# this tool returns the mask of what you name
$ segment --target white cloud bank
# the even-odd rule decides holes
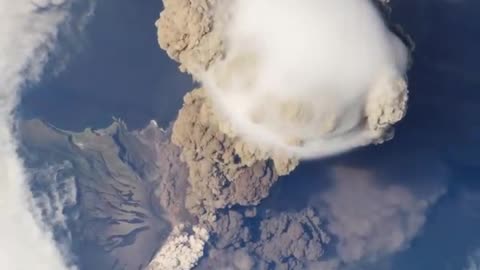
[[[200,78],[218,108],[229,124],[232,133],[269,150],[286,152],[301,158],[315,158],[334,154],[374,142],[379,142],[391,137],[391,126],[402,118],[406,110],[407,93],[405,73],[409,53],[404,45],[386,26],[379,12],[369,0],[243,0],[229,2],[228,12],[219,7],[222,18],[217,19],[217,27],[225,28],[226,53],[224,59],[213,64]]]
[[[12,113],[17,103],[19,92],[26,83],[35,82],[40,77],[49,52],[54,45],[59,25],[67,18],[68,4],[60,0],[0,0],[0,182],[0,269],[23,270],[63,270],[68,268],[58,249],[52,239],[52,235],[34,218],[39,213],[32,208],[32,199],[27,186],[27,177],[22,163],[16,151],[16,142],[12,128],[14,124]]]

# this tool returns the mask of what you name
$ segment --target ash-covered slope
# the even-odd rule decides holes
[[[72,133],[60,130],[37,120],[23,122],[20,127],[24,152],[28,164],[34,173],[32,187],[35,194],[46,194],[53,199],[52,192],[45,191],[55,181],[65,188],[67,179],[74,198],[75,205],[70,205],[63,209],[71,236],[74,253],[78,255],[81,269],[113,269],[143,269],[149,262],[167,237],[171,229],[170,217],[180,218],[185,217],[182,197],[185,191],[186,177],[186,169],[179,160],[179,150],[169,142],[169,134],[152,123],[143,130],[130,133],[122,122],[116,121],[108,128],[100,130],[86,130],[80,133]],[[64,206],[49,204],[58,208]],[[68,235],[64,229],[63,234]]]

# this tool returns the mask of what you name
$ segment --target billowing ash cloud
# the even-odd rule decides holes
[[[34,218],[38,213],[32,210],[31,196],[27,189],[27,176],[24,170],[22,162],[17,155],[16,142],[12,128],[14,124],[12,113],[16,105],[19,92],[25,83],[38,80],[41,74],[49,52],[53,47],[59,26],[67,17],[67,4],[60,0],[45,0],[41,1],[25,0],[0,0],[0,146],[0,176],[1,180],[0,193],[0,210],[1,214],[0,223],[0,269],[6,269],[27,270],[31,269],[46,270],[60,270],[68,268],[52,239],[52,235]]]
[[[204,248],[209,236],[206,229],[198,227],[194,227],[191,229],[191,233],[186,232],[184,226],[180,225],[173,230],[166,242],[152,260],[146,270],[168,269],[189,270],[196,265],[199,259],[203,256]]]
[[[189,169],[189,187],[186,194],[185,206],[211,234],[208,258],[199,264],[200,269],[218,269],[231,266],[226,258],[235,258],[237,252],[251,256],[250,261],[261,269],[274,265],[283,269],[303,269],[313,262],[324,259],[323,252],[329,242],[326,235],[308,233],[313,231],[324,232],[322,228],[328,226],[319,221],[309,230],[312,217],[293,214],[270,219],[261,215],[256,220],[267,227],[252,230],[253,234],[265,230],[264,239],[251,239],[248,232],[250,227],[242,222],[251,218],[238,213],[224,214],[222,208],[257,205],[268,196],[270,189],[280,176],[290,173],[298,164],[298,158],[315,158],[334,154],[371,143],[378,143],[391,138],[393,125],[403,117],[406,111],[407,93],[405,72],[409,52],[399,39],[389,31],[376,7],[368,0],[313,1],[267,0],[224,1],[220,0],[164,0],[164,8],[157,23],[159,44],[169,56],[180,64],[180,70],[190,74],[204,86],[186,95],[181,109],[172,129],[172,142],[182,150],[181,157]],[[327,263],[331,269],[337,269],[348,259],[342,258]],[[289,233],[275,233],[275,228],[285,228],[297,223]],[[334,221],[340,211],[333,213],[325,219]],[[363,258],[375,253],[366,250]],[[408,235],[406,242],[414,236]]]
[[[185,188],[187,175],[186,167],[179,160],[179,150],[168,141],[169,131],[159,128],[154,121],[144,129],[130,132],[124,123],[118,120],[105,129],[89,130],[77,133],[60,130],[44,122],[37,120],[19,121],[19,133],[22,145],[21,152],[25,157],[27,167],[33,171],[33,186],[35,202],[41,205],[42,215],[46,223],[54,227],[56,240],[61,243],[71,244],[71,248],[80,269],[144,269],[169,235],[172,226],[187,221],[189,217],[184,209]],[[189,226],[185,226],[185,230],[176,230],[168,240],[173,242],[167,248],[163,249],[156,260],[161,262],[166,253],[177,251],[176,247],[184,247],[180,236],[191,232]]]
[[[278,180],[278,176],[287,174],[298,165],[296,160],[278,156],[269,157],[258,151],[250,151],[249,146],[237,139],[228,137],[220,131],[219,123],[203,89],[196,89],[185,96],[183,109],[182,107],[172,129],[172,142],[182,149],[181,159],[188,165],[190,186],[185,203],[190,212],[196,215],[207,216],[219,209],[236,205],[256,205],[268,195],[270,187]]]
[[[429,188],[427,194],[419,194],[405,185],[390,183],[379,183],[375,175],[371,172],[353,169],[339,168],[334,171],[335,185],[321,197],[328,207],[329,230],[338,238],[337,252],[342,261],[351,262],[367,259],[373,260],[398,251],[406,247],[423,226],[426,220],[426,212],[446,190],[443,186]]]
[[[403,118],[406,109],[407,93],[405,74],[408,58],[407,48],[386,26],[381,15],[370,0],[300,0],[248,0],[217,4],[216,29],[223,34],[225,56],[208,67],[204,73],[196,74],[210,94],[214,104],[229,125],[225,130],[272,152],[285,152],[300,158],[315,158],[334,154],[367,144],[381,142],[391,137],[391,126]]]
[[[416,150],[417,157],[412,157],[410,152],[401,151],[402,157],[381,161],[377,160],[373,163],[364,164],[359,167],[350,165],[336,165],[327,173],[331,178],[331,186],[327,188],[312,198],[311,203],[320,209],[327,221],[327,231],[332,235],[335,252],[328,260],[313,264],[311,269],[371,269],[372,264],[383,263],[388,263],[389,256],[408,248],[412,240],[419,235],[426,221],[429,210],[447,191],[446,180],[448,173],[443,164],[428,153]],[[384,266],[377,269],[385,269]]]

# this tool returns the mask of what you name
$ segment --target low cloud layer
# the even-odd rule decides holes
[[[331,155],[375,142],[381,142],[391,137],[391,126],[403,118],[406,110],[407,92],[405,74],[408,58],[407,48],[386,26],[380,13],[371,2],[366,0],[358,1],[347,0],[333,1],[251,0],[217,4],[218,13],[215,24],[216,29],[222,33],[225,49],[224,58],[210,65],[206,72],[199,74],[200,80],[208,91],[219,114],[224,117],[228,125],[225,129],[226,133],[243,139],[271,152],[286,152],[299,158],[313,158]]]
[[[0,220],[0,269],[28,270],[32,269],[45,270],[63,270],[68,268],[53,240],[52,235],[40,222],[38,218],[40,214],[33,206],[32,199],[27,186],[27,176],[22,163],[17,154],[17,144],[13,128],[15,123],[13,114],[18,98],[20,90],[28,83],[37,81],[41,77],[43,67],[55,42],[59,26],[68,16],[67,10],[68,4],[61,0],[45,0],[41,1],[25,0],[0,0],[0,121],[0,178],[2,179],[0,189],[0,210],[2,214]]]
[[[65,161],[63,164],[54,164],[30,171],[32,177],[31,181],[34,204],[41,212],[41,221],[55,232],[55,239],[59,244],[64,255],[70,257],[68,253],[72,240],[72,236],[68,226],[69,217],[65,214],[76,206],[78,194],[75,178],[67,173],[73,167],[70,162]]]

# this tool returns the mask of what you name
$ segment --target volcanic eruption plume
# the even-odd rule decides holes
[[[373,143],[380,143],[393,137],[393,125],[404,118],[408,96],[406,73],[409,57],[409,50],[396,35],[390,31],[374,1],[364,0],[163,0],[164,8],[157,23],[159,45],[171,58],[179,63],[181,71],[189,73],[202,86],[185,95],[183,106],[172,126],[171,142],[182,150],[180,157],[188,168],[188,186],[185,195],[185,208],[199,220],[197,226],[208,230],[211,249],[218,249],[219,253],[210,250],[209,258],[216,263],[218,254],[237,245],[258,257],[258,263],[274,261],[292,269],[304,269],[307,261],[318,261],[330,241],[323,229],[317,213],[307,211],[303,214],[273,217],[254,211],[228,210],[235,206],[256,208],[269,194],[271,188],[281,176],[288,174],[296,168],[300,159],[318,158],[336,154]],[[178,234],[173,233],[168,245],[158,253],[156,262],[160,265],[173,262],[162,260],[180,253],[190,255],[188,267],[196,266],[202,249],[188,249],[185,241],[176,241]],[[265,240],[247,245],[252,240],[243,221],[250,218],[264,219]],[[297,226],[292,226],[292,234],[274,234],[279,237],[271,240],[268,235],[282,224],[293,224],[297,221]],[[304,220],[315,220],[316,236],[302,231]],[[291,248],[277,243],[294,243],[300,237],[307,239],[302,245]],[[182,239],[201,239],[193,232],[181,232]],[[199,266],[213,269],[207,260]],[[317,248],[306,252],[308,243]],[[203,239],[200,244],[191,246],[204,248]]]
[[[223,56],[198,75],[221,118],[228,124],[223,131],[230,135],[237,136],[267,152],[282,152],[298,158],[314,158],[327,156],[372,143],[378,143],[391,138],[393,125],[403,117],[406,111],[407,91],[405,73],[408,60],[408,49],[386,26],[380,13],[370,0],[357,0],[244,0],[218,4],[215,9],[215,28],[222,33],[224,52]]]

